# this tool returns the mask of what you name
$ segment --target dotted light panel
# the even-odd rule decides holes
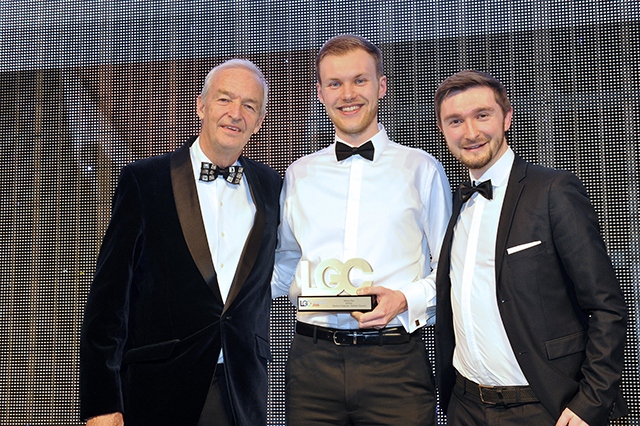
[[[436,129],[432,98],[438,83],[458,70],[473,68],[492,73],[506,84],[516,113],[508,137],[516,152],[532,162],[573,171],[583,180],[599,215],[602,232],[629,307],[628,338],[622,387],[632,414],[612,425],[639,424],[638,352],[640,283],[639,177],[640,77],[640,5],[634,0],[461,1],[457,0],[355,2],[329,1],[75,1],[3,1],[0,32],[0,425],[79,425],[78,373],[80,325],[99,247],[109,219],[111,198],[120,168],[128,162],[173,150],[200,128],[194,105],[207,70],[233,55],[251,59],[264,71],[271,88],[267,118],[261,131],[246,148],[246,155],[267,163],[283,174],[291,162],[332,142],[333,129],[316,97],[314,63],[316,51],[332,35],[349,32],[365,36],[383,49],[390,91],[381,102],[380,118],[394,141],[428,151],[442,161],[453,187],[464,177],[464,171],[448,152]],[[268,405],[269,425],[284,425],[284,368],[293,331],[294,311],[287,299],[279,298],[273,303],[271,329],[273,360],[269,367],[271,382]],[[433,329],[426,329],[423,339],[433,359]],[[439,425],[447,420],[439,414]]]

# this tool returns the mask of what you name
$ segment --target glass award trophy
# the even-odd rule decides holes
[[[297,307],[300,312],[318,312],[322,311],[333,312],[349,312],[356,311],[365,312],[373,310],[376,305],[376,295],[356,295],[357,288],[373,285],[373,281],[364,281],[359,285],[353,285],[351,278],[352,270],[356,269],[366,276],[374,271],[371,266],[366,260],[359,258],[353,258],[344,263],[336,258],[323,261],[316,267],[312,276],[310,261],[301,261],[301,294],[297,299]]]

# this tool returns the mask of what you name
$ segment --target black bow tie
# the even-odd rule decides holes
[[[470,181],[463,182],[460,186],[460,196],[463,202],[467,201],[473,194],[474,192],[478,192],[487,199],[490,200],[492,199],[493,195],[491,180],[487,180],[477,185],[472,185]]]
[[[232,184],[239,184],[242,178],[243,172],[243,167],[239,166],[230,166],[225,168],[221,168],[212,163],[202,162],[199,180],[207,182],[215,180],[218,176],[222,176],[224,180]]]
[[[373,142],[369,141],[364,144],[358,147],[351,147],[341,142],[337,142],[335,148],[337,161],[341,161],[352,156],[353,155],[357,154],[368,160],[372,161],[374,157],[374,147]]]

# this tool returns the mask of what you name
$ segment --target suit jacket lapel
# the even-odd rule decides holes
[[[450,258],[451,252],[454,227],[457,222],[463,203],[460,197],[459,188],[454,192],[453,201],[452,215],[448,224],[443,243],[444,245],[442,249],[446,251],[447,271],[450,265]]]
[[[443,241],[441,251],[441,255],[438,264],[438,268],[437,291],[439,299],[448,303],[450,288],[450,279],[449,274],[451,258],[451,250],[455,224],[456,224],[463,204],[459,194],[459,189],[453,193],[453,205],[452,214],[447,227]]]
[[[517,205],[524,187],[524,180],[526,176],[527,163],[520,157],[516,154],[510,175],[506,192],[499,220],[496,242],[495,262],[496,284],[498,286],[500,282],[501,267],[503,262],[507,247],[506,247],[510,229],[514,218]]]
[[[192,137],[171,155],[171,178],[173,193],[180,223],[184,237],[193,259],[206,283],[221,303],[222,301],[207,239],[194,178],[189,148],[197,137]]]
[[[259,179],[251,162],[241,157],[240,161],[244,168],[244,172],[249,186],[250,193],[256,209],[253,226],[248,236],[238,263],[232,284],[224,307],[223,312],[227,310],[234,300],[247,279],[257,259],[263,238],[266,219],[263,193]]]

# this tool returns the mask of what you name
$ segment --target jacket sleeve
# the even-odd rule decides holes
[[[81,418],[86,419],[97,415],[116,412],[124,412],[122,391],[120,377],[120,369],[127,333],[130,292],[136,256],[142,229],[140,191],[135,177],[129,168],[125,167],[122,171],[113,199],[111,220],[104,237],[98,258],[94,277],[85,309],[80,342],[80,382]]]
[[[627,311],[622,292],[616,277],[600,233],[597,216],[579,179],[570,173],[561,173],[551,184],[549,195],[550,217],[554,243],[561,261],[575,289],[574,293],[580,308],[588,318],[587,342],[585,352],[585,359],[581,369],[583,377],[579,385],[579,391],[567,406],[590,425],[606,424],[608,416],[619,393],[619,387],[623,365],[623,351],[625,343]]]

